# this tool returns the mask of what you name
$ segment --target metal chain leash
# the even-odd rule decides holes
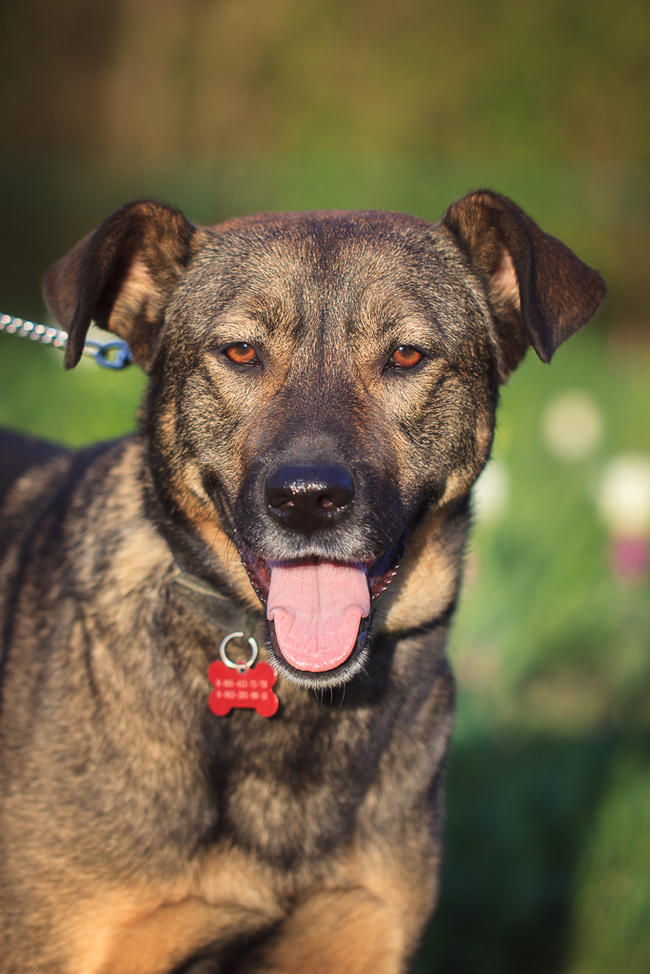
[[[0,331],[26,338],[64,350],[69,337],[66,331],[36,323],[6,314],[0,314]],[[119,338],[103,343],[87,339],[84,345],[83,354],[93,358],[97,364],[103,368],[115,370],[123,369],[133,362],[133,356],[127,343]]]

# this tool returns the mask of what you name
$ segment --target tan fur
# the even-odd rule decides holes
[[[279,897],[278,878],[233,850],[225,857],[210,858],[184,884],[153,895],[153,890],[137,889],[128,896],[104,891],[76,910],[64,936],[74,961],[70,974],[159,974],[213,942],[278,927],[269,947],[265,948],[265,964],[278,971],[331,971],[343,969],[353,974],[378,971],[395,974],[403,969],[402,957],[414,948],[423,919],[427,917],[436,890],[429,873],[430,893],[412,882],[418,870],[417,850],[401,849],[401,857],[380,842],[363,846],[333,869],[322,891],[303,899],[299,890],[294,905],[288,888]]]
[[[144,319],[154,321],[158,319],[164,306],[164,300],[158,291],[152,278],[151,272],[142,259],[136,257],[131,263],[119,293],[106,324],[108,329],[126,340],[132,335],[133,320]],[[147,348],[139,347],[140,343],[134,343],[133,351],[140,358]]]
[[[442,612],[454,597],[460,581],[459,576],[457,552],[451,551],[446,547],[440,533],[446,514],[436,510],[420,525],[415,529],[400,566],[399,574],[381,600],[376,613],[376,623],[379,628],[395,632],[422,625]]]
[[[404,947],[403,919],[399,911],[376,899],[362,889],[351,889],[346,891],[323,892],[298,905],[285,925],[281,937],[266,953],[264,971],[273,974],[331,974],[336,971],[344,971],[348,974],[397,974],[404,970]]]
[[[228,537],[220,521],[204,501],[193,494],[186,502],[186,509],[191,512],[190,518],[198,535],[203,538],[208,547],[228,578],[232,592],[252,610],[259,612],[260,604],[235,546]]]
[[[513,262],[508,251],[504,248],[498,261],[496,268],[493,273],[494,287],[499,299],[510,304],[519,310],[521,306],[519,290],[519,287]]]
[[[81,911],[71,938],[74,944],[71,974],[162,974],[191,955],[214,942],[238,935],[252,935],[269,921],[235,904],[221,903],[215,906],[195,897],[189,897],[178,902],[166,902],[147,908],[146,892],[139,891],[130,901],[113,899],[108,895],[93,903],[91,907]]]

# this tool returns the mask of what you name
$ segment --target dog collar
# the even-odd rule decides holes
[[[242,608],[207,582],[192,573],[181,570],[173,579],[175,593],[186,606],[212,624],[226,631],[243,630],[247,639],[252,636],[263,620],[261,614]]]

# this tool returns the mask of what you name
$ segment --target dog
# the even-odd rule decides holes
[[[126,340],[149,381],[134,436],[74,452],[6,434],[2,442],[2,643],[0,837],[0,970],[5,974],[394,974],[408,969],[436,901],[443,842],[443,786],[455,691],[444,647],[459,590],[470,515],[470,491],[490,454],[499,388],[532,346],[543,362],[596,312],[606,292],[601,277],[502,195],[481,189],[452,204],[437,224],[395,213],[333,211],[253,215],[208,228],[192,225],[178,209],[148,199],[123,206],[48,272],[44,289],[48,306],[69,335],[64,365],[76,365],[91,321]]]

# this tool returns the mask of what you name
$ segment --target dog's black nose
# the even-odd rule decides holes
[[[346,470],[337,466],[322,465],[318,466],[291,466],[281,467],[270,475],[266,482],[266,498],[271,513],[287,529],[299,532],[309,537],[314,531],[331,526],[345,514],[354,497],[354,483]]]

